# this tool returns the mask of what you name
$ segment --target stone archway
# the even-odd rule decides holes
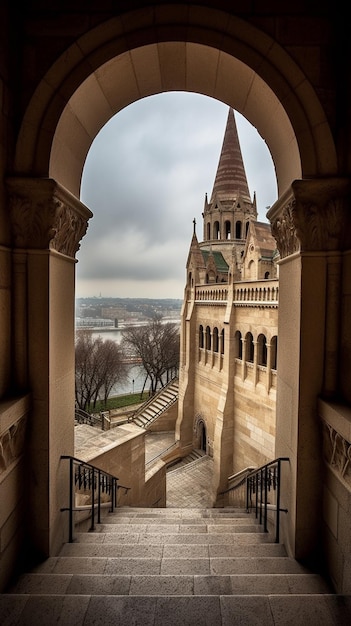
[[[78,242],[66,254],[63,233],[76,238],[75,223],[81,219],[87,221],[90,212],[79,204],[80,182],[85,159],[90,146],[101,127],[117,112],[137,99],[167,90],[193,91],[219,99],[240,112],[255,126],[267,142],[276,168],[279,201],[289,200],[293,180],[333,176],[337,171],[335,148],[328,124],[317,97],[301,70],[273,40],[242,20],[213,9],[198,7],[193,11],[184,12],[181,4],[174,4],[172,13],[155,14],[153,10],[137,11],[112,19],[85,34],[60,57],[38,86],[23,118],[18,140],[10,190],[14,217],[24,215],[15,208],[31,206],[30,223],[35,224],[38,214],[46,236],[40,240],[40,254],[23,255],[15,252],[19,267],[14,280],[15,298],[25,307],[29,328],[15,319],[16,350],[24,349],[26,332],[32,332],[33,341],[29,343],[29,355],[21,354],[21,363],[29,363],[30,374],[39,372],[33,405],[33,440],[37,436],[38,447],[33,449],[33,467],[42,480],[42,488],[33,499],[33,508],[41,513],[33,516],[34,535],[44,527],[42,551],[50,554],[61,541],[59,512],[64,484],[51,489],[50,479],[56,476],[60,461],[58,453],[59,442],[67,446],[65,428],[73,411],[73,362],[74,256]],[[52,354],[60,352],[60,334],[62,318],[70,342],[64,355],[67,368],[59,368]],[[54,402],[61,397],[66,398],[66,423],[60,422],[61,414]],[[294,345],[299,345],[301,329],[290,316],[289,323],[295,330]],[[291,233],[292,214],[288,212],[284,227]],[[288,240],[287,253],[298,252],[298,246]],[[23,283],[23,267],[27,263],[29,285]],[[283,289],[282,317],[289,300]],[[299,383],[299,354],[294,355],[297,364],[296,387]],[[301,268],[295,258],[294,276],[298,278]],[[309,535],[302,526],[303,543],[309,542]],[[313,490],[314,471],[307,495]],[[297,458],[297,449],[293,441],[292,454]],[[53,502],[45,503],[48,491]],[[84,234],[84,224],[80,224],[79,233]],[[52,187],[47,198],[48,180]],[[301,288],[296,278],[296,292]],[[43,205],[47,210],[43,222]]]
[[[287,190],[294,179],[335,174],[337,165],[332,137],[317,97],[296,64],[265,34],[231,15],[229,28],[224,12],[198,6],[195,18],[192,14],[184,15],[180,5],[175,5],[174,21],[162,19],[159,24],[153,12],[136,11],[122,18],[115,18],[87,33],[62,56],[49,71],[33,96],[23,120],[16,151],[15,172],[51,177],[75,195],[79,196],[81,174],[87,152],[98,131],[118,111],[138,99],[168,90],[194,91],[221,100],[240,112],[255,126],[268,145],[276,168],[279,197]],[[223,23],[223,38],[218,38],[218,23]],[[172,39],[168,33],[171,25]],[[186,41],[183,33],[186,25]]]

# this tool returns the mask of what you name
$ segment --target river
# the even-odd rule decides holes
[[[145,371],[142,365],[133,364],[128,367],[128,379],[123,383],[117,383],[113,388],[110,395],[121,395],[131,393],[137,393],[142,391],[145,380]],[[101,329],[92,331],[92,338],[95,339],[99,337],[104,341],[108,340],[112,340],[119,344],[122,338],[122,329],[117,328],[115,329],[111,329],[105,330]],[[145,389],[145,390],[149,389],[147,384]]]

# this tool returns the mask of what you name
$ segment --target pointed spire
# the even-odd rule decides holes
[[[220,157],[219,161],[211,198],[211,204],[216,196],[220,201],[231,200],[240,197],[251,202],[249,190],[245,171],[242,156],[233,109],[229,108],[226,128]]]

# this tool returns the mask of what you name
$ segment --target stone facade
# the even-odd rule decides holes
[[[193,446],[202,448],[214,458],[213,502],[228,486],[228,477],[248,466],[260,466],[274,459],[275,447],[275,425],[278,313],[277,247],[269,224],[257,222],[256,198],[251,201],[233,112],[230,108],[210,203],[205,199],[203,242],[198,243],[195,228],[188,257],[187,268],[188,281],[185,291],[181,330],[182,354],[179,379],[180,392],[178,430],[181,444],[188,445],[191,427]]]

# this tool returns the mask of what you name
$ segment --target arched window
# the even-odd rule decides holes
[[[214,352],[218,352],[219,350],[219,340],[218,329],[216,326],[213,331],[213,350]]]
[[[215,221],[213,227],[213,239],[219,239],[220,237],[220,231],[219,222],[217,221]]]
[[[254,350],[253,335],[249,331],[246,335],[246,351],[245,360],[249,362],[253,362],[254,360]]]
[[[234,354],[235,358],[242,359],[242,336],[240,331],[236,331],[235,333],[234,340],[234,348],[235,352]]]
[[[257,345],[257,351],[258,349],[257,357],[257,361],[258,365],[261,365],[266,366],[267,364],[267,350],[266,339],[265,335],[261,334],[258,336]]]
[[[209,326],[207,326],[206,329],[206,350],[211,350],[211,330]]]
[[[245,235],[246,237],[248,232],[249,226],[249,222],[246,223]]]
[[[225,223],[225,238],[228,240],[232,239],[231,238],[231,224],[229,220],[226,220]]]
[[[210,223],[207,223],[207,240],[210,240],[211,236],[211,230]]]
[[[225,333],[224,329],[222,329],[221,334],[221,340],[222,338],[221,345],[221,353],[223,356],[224,352],[225,344],[224,345]]]
[[[269,279],[270,273],[267,271],[266,270],[264,277],[265,279]]]
[[[273,336],[271,340],[271,368],[275,370],[277,369],[277,336]]]
[[[204,332],[203,327],[204,326],[200,325],[199,330],[199,348],[203,348],[204,346]]]
[[[236,239],[241,239],[242,229],[242,225],[241,221],[237,221],[235,225],[235,233]]]

